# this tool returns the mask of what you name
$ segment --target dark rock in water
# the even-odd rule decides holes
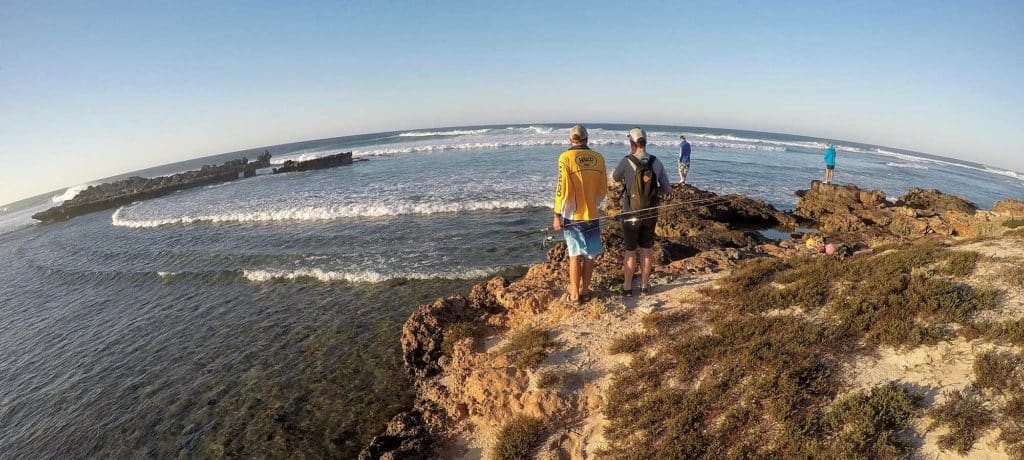
[[[278,173],[297,172],[311,170],[330,168],[345,165],[349,165],[353,163],[352,152],[346,152],[337,154],[303,161],[294,161],[290,160],[286,161],[278,168],[274,168],[273,173]]]
[[[362,451],[358,458],[362,460],[393,459],[424,460],[430,458],[433,451],[433,439],[424,422],[422,414],[418,411],[408,411],[396,415],[389,423],[385,432],[375,437],[369,446]]]
[[[952,211],[961,212],[967,214],[972,214],[979,209],[975,204],[961,197],[946,194],[937,190],[932,189],[928,190],[917,188],[911,188],[904,196],[900,197],[896,204],[899,206],[903,206],[936,214],[948,211]]]
[[[242,177],[253,177],[257,169],[269,167],[270,153],[265,151],[255,163],[243,158],[229,161],[219,165],[204,165],[201,169],[153,178],[132,177],[116,182],[92,186],[81,192],[72,199],[57,206],[33,215],[33,218],[44,223],[50,223],[69,219],[80,215],[130,204],[134,202],[158,197],[184,189],[236,180]]]

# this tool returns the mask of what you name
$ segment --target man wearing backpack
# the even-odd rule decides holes
[[[647,140],[645,130],[634,127],[629,133],[630,153],[622,159],[612,174],[612,179],[624,184],[621,220],[624,243],[624,274],[623,297],[631,297],[633,278],[636,268],[636,252],[639,247],[640,254],[641,280],[641,295],[649,294],[649,281],[653,260],[652,250],[658,209],[649,209],[658,206],[659,196],[671,192],[671,183],[660,160],[646,152]]]
[[[590,288],[595,258],[603,252],[600,238],[599,207],[607,192],[608,184],[605,160],[601,154],[589,149],[587,130],[581,125],[576,125],[569,129],[571,147],[560,155],[558,161],[558,178],[555,195],[553,229],[563,231],[569,257],[569,271],[570,285],[567,297],[570,302],[580,304],[587,302],[591,296]]]

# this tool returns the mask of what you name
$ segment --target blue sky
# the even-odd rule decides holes
[[[0,162],[0,203],[144,167],[257,146],[377,131],[469,124],[591,121],[690,125],[783,132],[872,143],[966,159],[1024,171],[1024,2],[1007,2],[677,2],[400,2],[248,3],[210,2],[0,2]]]

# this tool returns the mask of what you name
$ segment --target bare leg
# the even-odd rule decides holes
[[[641,287],[649,287],[649,279],[652,268],[652,262],[653,256],[652,249],[646,249],[640,248],[641,270]]]
[[[585,295],[590,293],[590,286],[592,279],[594,265],[594,261],[591,259],[583,257],[581,261],[582,263],[582,284],[579,289],[579,295]]]
[[[570,300],[575,300],[579,299],[579,293],[581,273],[581,267],[580,260],[582,256],[570,256],[569,261],[569,266],[570,288],[569,294]]]
[[[630,290],[632,287],[632,282],[636,267],[636,251],[628,251],[624,253],[624,263],[623,267],[624,281],[623,286],[626,291]]]

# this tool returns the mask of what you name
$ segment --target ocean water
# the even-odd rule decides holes
[[[567,145],[565,124],[452,128],[371,134],[269,147],[276,163],[352,150],[362,161],[347,167],[283,175],[260,174],[256,178],[190,190],[46,226],[34,224],[29,215],[75,195],[85,184],[0,207],[0,437],[0,458],[214,455],[279,455],[292,448],[314,456],[351,457],[410,397],[398,354],[401,323],[418,304],[468,289],[474,282],[496,273],[510,274],[545,257],[539,239],[512,239],[513,232],[538,229],[549,225],[556,157]],[[707,190],[760,197],[785,210],[795,205],[794,191],[821,177],[823,139],[719,129],[648,126],[652,153],[665,160],[673,180],[676,137],[685,133],[695,148],[689,182]],[[1015,172],[872,145],[840,142],[836,180],[881,189],[894,198],[915,185],[963,195],[985,208],[1001,198],[1024,198],[1024,177]],[[626,152],[626,125],[590,125],[591,146],[605,155],[610,169]],[[261,151],[257,149],[173,164],[134,173],[146,176],[164,175]]]

